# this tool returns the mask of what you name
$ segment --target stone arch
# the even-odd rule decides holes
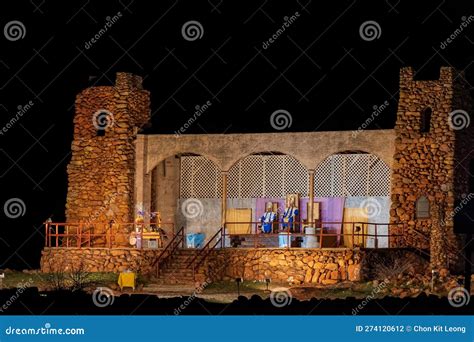
[[[391,182],[391,170],[388,164],[381,158],[375,154],[360,150],[343,150],[326,156],[315,168],[314,177],[314,189],[316,196],[326,197],[369,196],[388,196],[390,192]]]
[[[300,156],[297,150],[293,149],[278,148],[278,150],[264,150],[260,149],[248,150],[242,150],[225,160],[223,164],[223,170],[228,171],[234,166],[238,163],[245,158],[249,156],[263,154],[286,155],[293,158],[303,165],[306,169],[310,169],[309,165],[305,161],[303,156]]]
[[[198,149],[191,152],[187,149],[182,149],[176,148],[178,149],[170,149],[169,151],[157,152],[153,151],[149,151],[145,157],[147,160],[147,173],[148,173],[155,168],[164,160],[171,157],[180,156],[188,156],[186,155],[195,156],[200,156],[205,158],[213,162],[219,170],[222,170],[221,163],[222,165],[221,161],[213,155],[206,152]]]
[[[284,197],[288,193],[300,192],[303,196],[307,196],[309,192],[308,183],[308,169],[300,160],[293,155],[281,152],[271,151],[264,151],[248,154],[235,161],[229,169],[228,174],[227,190],[228,198]]]

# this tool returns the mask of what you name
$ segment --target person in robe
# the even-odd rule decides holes
[[[284,230],[288,230],[291,232],[295,231],[294,230],[295,220],[299,212],[298,209],[295,204],[295,199],[294,197],[290,197],[287,202],[287,205],[283,214],[282,221],[282,229]]]
[[[272,233],[273,223],[274,222],[276,217],[276,213],[274,212],[273,211],[273,206],[271,202],[268,202],[266,206],[266,210],[265,212],[260,219],[262,232],[265,233]]]

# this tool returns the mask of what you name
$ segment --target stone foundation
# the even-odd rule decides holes
[[[361,262],[365,253],[361,251],[354,251],[347,249],[301,249],[295,250],[273,249],[226,249],[213,251],[202,267],[207,276],[214,280],[230,279],[241,277],[247,280],[263,280],[268,277],[274,281],[287,281],[301,283],[335,284],[342,280],[359,281],[361,277]],[[141,250],[125,248],[108,249],[104,248],[45,248],[42,253],[41,272],[52,272],[60,270],[72,271],[81,269],[88,272],[118,272],[129,269],[145,275],[153,272],[151,265],[162,250]]]
[[[117,273],[129,269],[142,274],[148,274],[152,272],[151,264],[158,256],[161,250],[141,250],[130,248],[115,248],[111,249],[105,248],[44,248],[41,255],[40,267],[42,272],[72,271],[81,269],[86,272],[112,272]]]
[[[268,277],[274,281],[286,281],[298,283],[316,283],[328,285],[337,283],[344,280],[357,281],[361,280],[361,260],[365,253],[361,251],[355,251],[347,249],[294,249],[290,250],[278,249],[227,249],[225,250],[215,251],[208,261],[208,273],[211,279],[230,279],[241,277],[245,280],[263,280]]]

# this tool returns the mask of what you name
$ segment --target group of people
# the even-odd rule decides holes
[[[296,205],[294,197],[290,197],[288,201],[280,221],[281,225],[281,229],[285,231],[288,230],[292,232],[295,228],[295,224],[297,216],[299,215],[299,211]],[[277,213],[274,211],[272,202],[267,202],[265,212],[261,217],[260,222],[261,229],[263,233],[272,233],[273,229],[274,223],[278,221]]]

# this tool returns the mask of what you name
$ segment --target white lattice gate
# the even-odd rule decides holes
[[[319,165],[315,171],[314,182],[315,197],[341,197],[374,196],[390,196],[390,180],[391,174],[390,169],[387,164],[376,156],[371,154],[335,154],[327,158]]]
[[[294,158],[288,155],[250,155],[237,162],[229,171],[227,186],[228,198],[239,198],[284,197],[290,193],[298,193],[305,197],[309,196],[308,185],[309,187],[308,172],[304,165]],[[390,180],[391,174],[389,166],[376,156],[369,154],[335,154],[327,158],[316,168],[314,178],[315,197],[390,196]],[[219,169],[215,163],[203,156],[181,156],[180,198],[221,198],[222,190],[222,177]]]

